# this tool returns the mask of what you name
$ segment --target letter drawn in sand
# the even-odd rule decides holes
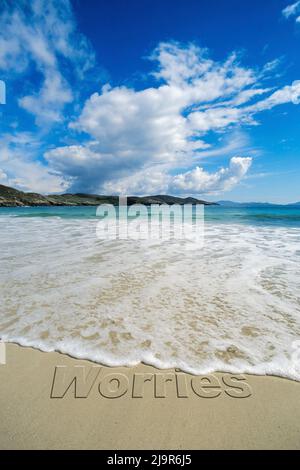
[[[71,387],[73,384],[74,396],[76,398],[87,398],[100,372],[101,368],[100,366],[93,366],[89,368],[87,373],[87,367],[83,366],[56,366],[55,369],[51,393],[51,398],[63,398]]]

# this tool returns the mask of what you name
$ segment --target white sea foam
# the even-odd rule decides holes
[[[216,370],[280,375],[300,380],[300,358],[298,365],[292,346],[300,337],[300,234],[297,228],[258,227],[235,224],[206,224],[204,247],[179,240],[170,241],[98,240],[96,236],[96,220],[89,219],[29,218],[1,217],[0,290],[0,336],[5,341],[13,341],[47,351],[57,350],[81,358],[85,358],[109,365],[133,365],[142,361],[161,368],[176,367],[194,373],[208,373]]]

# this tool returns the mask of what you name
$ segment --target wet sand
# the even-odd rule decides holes
[[[133,368],[115,368],[103,367],[88,361],[77,360],[59,353],[45,353],[29,348],[20,347],[9,343],[6,347],[6,365],[0,365],[0,449],[7,449],[233,449],[300,449],[300,383],[276,377],[246,375],[234,377],[230,374],[216,373],[205,378],[183,374],[176,370],[160,370],[142,364]],[[76,385],[72,380],[77,375]]]

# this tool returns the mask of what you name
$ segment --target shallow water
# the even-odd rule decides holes
[[[175,367],[194,373],[206,373],[218,370],[275,374],[300,380],[300,358],[295,341],[300,340],[300,210],[260,208],[229,208],[213,207],[205,209],[206,218],[204,244],[182,240],[99,240],[96,236],[95,208],[87,207],[63,208],[28,208],[0,209],[1,244],[0,263],[0,335],[4,341],[13,341],[47,351],[56,350],[109,365],[132,365],[142,361],[162,368]]]
[[[205,220],[209,222],[228,223],[238,223],[256,225],[296,226],[300,228],[300,205],[296,206],[264,205],[260,206],[238,207],[214,206],[205,206]],[[30,207],[0,208],[0,219],[3,217],[19,217],[32,218],[39,217],[43,218],[58,217],[65,219],[71,219],[75,218],[86,219],[96,218],[96,207],[86,206],[76,206],[72,207],[58,206],[50,206],[48,207]]]

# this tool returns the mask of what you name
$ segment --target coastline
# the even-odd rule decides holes
[[[209,375],[209,382],[177,370],[159,370],[143,364],[130,368],[101,366],[88,361],[75,359],[57,352],[45,353],[38,350],[9,343],[6,347],[6,365],[0,365],[0,390],[1,410],[0,449],[9,449],[196,449],[300,449],[300,383],[278,377],[245,375],[240,383],[243,387],[236,387],[229,374],[218,373]],[[76,398],[74,384],[67,384],[74,370],[84,374],[87,386],[76,386]]]

